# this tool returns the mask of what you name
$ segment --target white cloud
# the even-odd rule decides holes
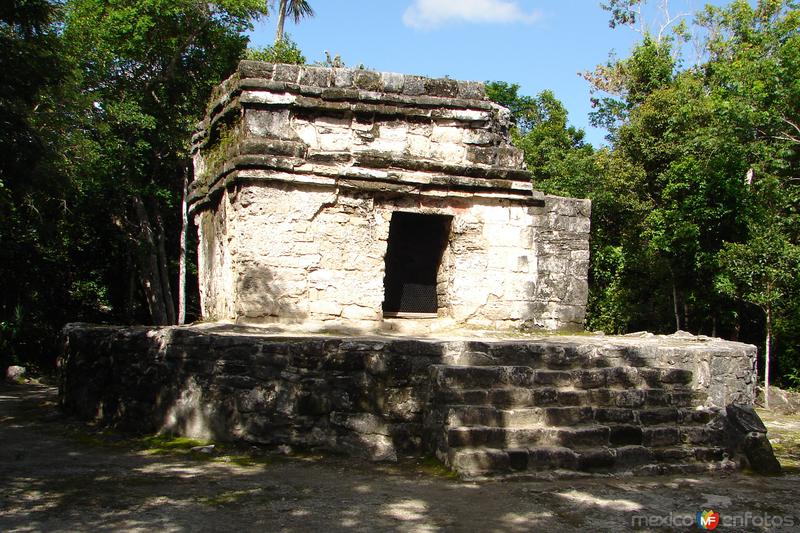
[[[540,11],[525,12],[515,1],[503,0],[414,0],[414,3],[404,12],[403,21],[407,26],[417,29],[431,29],[439,27],[448,22],[460,21],[475,23],[523,23],[530,24],[540,19],[541,15]]]

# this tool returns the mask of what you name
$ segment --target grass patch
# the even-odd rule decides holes
[[[781,433],[775,432],[776,434],[770,436],[770,440],[776,457],[784,469],[788,469],[795,470],[800,469],[800,433]]]
[[[263,455],[257,456],[245,454],[240,454],[236,455],[224,455],[213,458],[215,462],[229,464],[233,464],[242,467],[269,466],[286,461],[284,458],[276,456],[265,456]]]
[[[208,441],[204,441],[185,437],[181,437],[168,434],[155,434],[157,435],[148,436],[141,438],[141,442],[146,446],[147,451],[152,451],[158,453],[181,451],[188,451],[195,447],[212,444]]]
[[[784,472],[796,472],[800,470],[800,416],[794,415],[784,415],[758,408],[758,412],[768,429],[767,435],[769,439],[776,457],[781,464]]]
[[[98,447],[118,449],[134,452],[142,452],[148,455],[179,455],[199,459],[206,459],[213,458],[212,454],[192,452],[193,447],[210,445],[210,442],[201,440],[167,434],[160,434],[139,436],[121,433],[110,429],[93,430],[86,428],[79,428],[68,431],[67,436],[77,443],[89,447]]]
[[[233,443],[221,444],[206,440],[190,438],[167,433],[148,435],[132,435],[109,429],[97,429],[87,426],[69,428],[63,435],[80,445],[87,447],[113,449],[152,456],[170,456],[199,461],[208,461],[245,467],[268,466],[287,461],[288,457],[264,453],[260,450],[255,451]],[[193,450],[193,448],[215,444],[211,454]]]
[[[459,478],[458,474],[454,471],[450,469],[435,457],[433,456],[426,456],[417,461],[416,467],[419,471],[431,476],[452,480],[458,480]]]
[[[107,430],[91,432],[76,430],[72,430],[68,435],[71,439],[80,444],[85,446],[92,447],[119,448],[130,448],[130,442],[123,436],[117,433]]]

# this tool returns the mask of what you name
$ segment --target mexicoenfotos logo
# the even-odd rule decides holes
[[[719,513],[712,510],[704,510],[696,513],[696,522],[699,527],[705,530],[715,530],[720,523],[720,517]]]
[[[633,528],[662,528],[666,527],[684,529],[696,526],[700,529],[708,531],[717,529],[724,530],[738,530],[744,528],[776,529],[783,528],[792,528],[800,522],[797,516],[790,515],[773,515],[748,511],[744,512],[727,512],[723,515],[713,510],[706,509],[694,514],[688,513],[670,513],[666,515],[651,515],[639,514],[631,516],[631,524]]]

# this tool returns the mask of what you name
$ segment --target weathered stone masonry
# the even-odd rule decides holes
[[[394,212],[439,215],[449,226],[436,277],[437,315],[459,323],[496,328],[527,327],[580,329],[586,308],[590,202],[549,196],[531,190],[531,175],[522,169],[522,154],[508,143],[509,112],[484,98],[483,84],[368,71],[268,64],[244,61],[236,74],[221,86],[194,140],[196,177],[190,198],[200,238],[199,263],[202,310],[206,318],[239,320],[338,321],[374,324],[383,319],[387,247]]]
[[[164,431],[197,437],[327,449],[377,460],[395,460],[399,454],[434,453],[463,476],[531,474],[541,470],[658,472],[719,467],[725,455],[736,456],[734,448],[726,442],[724,407],[732,403],[750,406],[754,398],[755,347],[708,338],[672,336],[618,337],[556,337],[508,341],[468,340],[424,340],[378,337],[294,337],[267,335],[258,328],[210,325],[186,327],[130,328],[78,325],[67,326],[61,390],[63,407],[84,417],[138,431]]]

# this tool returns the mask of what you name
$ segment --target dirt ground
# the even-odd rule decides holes
[[[179,439],[133,438],[95,430],[58,413],[55,389],[43,385],[4,385],[0,385],[0,532],[15,531],[370,531],[666,531],[695,529],[695,513],[708,508],[720,513],[720,531],[800,531],[797,491],[800,487],[800,417],[765,417],[782,462],[788,467],[782,476],[767,478],[740,473],[699,476],[637,478],[621,476],[585,479],[468,483],[457,480],[429,461],[408,459],[396,465],[377,465],[337,457],[313,455],[288,455],[217,445],[212,455],[187,450],[196,443]]]

